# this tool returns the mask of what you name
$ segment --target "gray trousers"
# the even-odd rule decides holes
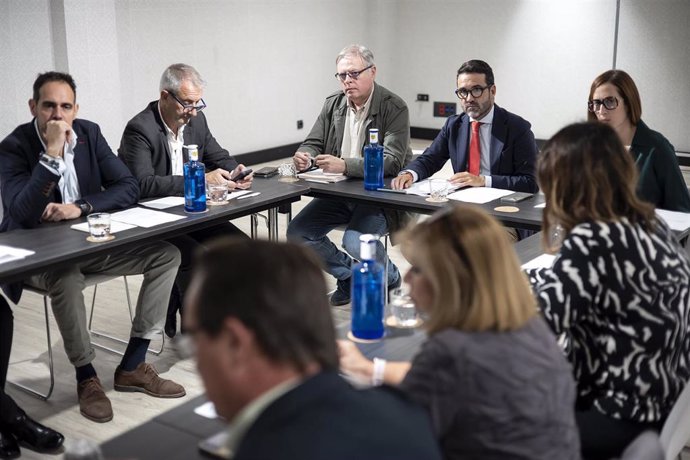
[[[106,256],[99,256],[74,265],[31,277],[26,281],[29,285],[48,291],[57,324],[62,336],[66,353],[71,363],[76,367],[83,366],[91,362],[95,357],[95,351],[90,341],[87,324],[87,316],[83,293],[85,287],[85,276],[96,273],[116,276],[143,274],[144,277],[136,304],[136,312],[132,325],[131,336],[149,339],[162,330],[165,320],[170,294],[180,262],[180,252],[172,245],[165,242],[153,242]]]

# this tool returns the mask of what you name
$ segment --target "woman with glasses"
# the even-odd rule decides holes
[[[579,123],[564,128],[545,144],[538,161],[537,179],[547,201],[543,216],[543,234],[550,234],[558,225],[566,235],[559,249],[546,242],[548,250],[558,251],[551,267],[528,271],[543,316],[556,334],[565,334],[569,341],[568,354],[578,385],[576,414],[584,459],[607,459],[617,457],[638,434],[647,429],[660,430],[673,405],[690,377],[690,309],[690,264],[677,240],[664,222],[656,218],[653,206],[636,195],[637,172],[632,155],[628,155],[616,132],[603,123]]]
[[[650,129],[641,119],[641,100],[635,83],[626,72],[619,70],[610,70],[598,76],[591,85],[588,103],[588,120],[606,123],[614,129],[632,156],[640,173],[637,191],[639,197],[654,204],[656,207],[675,211],[690,212],[690,195],[679,167],[674,148],[663,135]]]
[[[403,253],[412,265],[405,278],[417,307],[427,318],[425,325],[430,337],[411,363],[390,363],[377,359],[373,363],[365,358],[351,342],[340,342],[341,367],[345,372],[372,380],[396,385],[428,410],[434,431],[446,459],[579,459],[579,443],[574,417],[575,388],[571,370],[553,335],[537,312],[536,302],[503,227],[482,211],[472,206],[456,206],[448,208],[405,232],[401,237]]]

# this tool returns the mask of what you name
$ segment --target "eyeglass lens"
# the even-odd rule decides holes
[[[611,96],[601,99],[595,99],[588,102],[588,109],[593,112],[594,112],[600,109],[602,105],[608,110],[613,110],[618,107],[618,98]]]

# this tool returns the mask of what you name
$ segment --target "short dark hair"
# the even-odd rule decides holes
[[[486,84],[490,86],[494,85],[494,76],[493,71],[489,64],[481,60],[472,59],[466,62],[461,65],[457,72],[456,79],[463,73],[476,73],[485,75]]]
[[[324,277],[319,260],[311,250],[295,244],[230,238],[223,238],[210,244],[196,255],[194,278],[199,284],[195,301],[196,321],[200,330],[212,336],[218,335],[225,318],[232,317],[237,319],[253,332],[259,347],[270,360],[294,366],[298,371],[305,371],[310,364],[318,363],[323,370],[336,370],[339,364],[335,333]]]
[[[66,73],[50,71],[38,75],[33,85],[33,101],[38,102],[40,95],[40,90],[42,86],[49,82],[63,82],[68,84],[74,92],[75,100],[76,102],[76,84],[72,76]]]

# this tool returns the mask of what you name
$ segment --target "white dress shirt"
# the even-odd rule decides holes
[[[375,90],[375,85],[364,106],[357,110],[355,106],[348,100],[347,105],[345,125],[341,147],[341,157],[358,158],[362,158],[362,148],[364,144],[365,134],[365,124],[369,111],[372,97]]]
[[[160,101],[157,107],[160,115],[166,129],[168,146],[170,154],[172,175],[175,176],[180,176],[184,175],[183,164],[184,129],[186,125],[182,125],[178,130],[177,135],[168,127],[160,111]]]
[[[74,149],[77,144],[77,136],[72,128],[69,142],[64,145],[63,152],[63,157],[57,158],[56,160],[59,166],[57,170],[40,161],[40,164],[55,174],[60,176],[58,186],[62,196],[62,200],[63,204],[70,204],[81,198],[78,180],[74,164]],[[42,138],[38,127],[37,120],[34,120],[34,125],[36,132],[43,147],[43,153],[47,153],[47,147]]]

